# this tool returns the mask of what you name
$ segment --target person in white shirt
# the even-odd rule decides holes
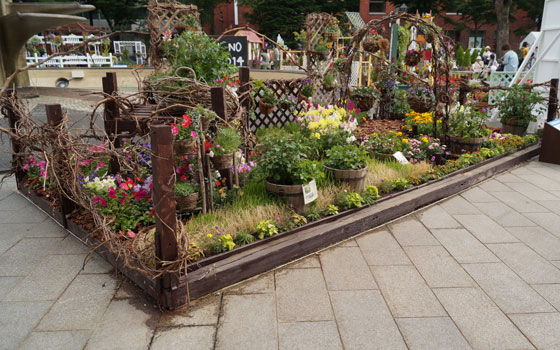
[[[486,46],[484,51],[482,55],[483,60],[484,64],[486,64],[487,65],[490,59],[490,56],[492,53],[490,46]]]
[[[486,66],[482,75],[482,78],[485,79],[492,73],[496,71],[499,65],[496,59],[496,57],[494,53],[491,53],[489,57],[489,60],[487,65]]]
[[[480,73],[483,71],[484,67],[484,62],[483,64],[482,59],[479,55],[478,57],[477,55],[476,62],[472,64],[472,69],[474,73]]]

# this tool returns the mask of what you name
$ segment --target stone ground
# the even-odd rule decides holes
[[[95,254],[88,256],[88,249],[17,193],[12,178],[0,190],[0,349],[291,349],[560,349],[560,166],[532,161],[455,196],[301,260],[213,294],[180,311],[163,314],[124,278],[114,273],[111,267]]]

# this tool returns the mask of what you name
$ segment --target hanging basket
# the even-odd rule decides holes
[[[425,33],[425,41],[428,43],[434,43],[434,42],[436,38],[434,33],[430,31],[429,33],[428,31],[426,35]]]
[[[365,40],[362,44],[364,51],[366,51],[372,54],[375,54],[378,50],[379,52],[380,46],[378,40],[372,38],[368,38],[370,39]]]
[[[323,84],[322,86],[324,91],[329,91],[329,92],[334,90],[335,89],[337,85],[336,84],[328,85],[327,84]]]
[[[182,212],[191,212],[195,210],[196,209],[199,196],[199,195],[198,191],[187,196],[175,196],[176,205],[177,211]]]
[[[423,113],[431,111],[433,107],[433,102],[432,100],[428,98],[424,98],[412,95],[408,95],[407,98],[407,102],[413,111],[420,113]]]
[[[330,42],[337,42],[338,38],[340,37],[340,33],[336,32],[328,32],[326,33],[325,34],[325,39]]]
[[[231,154],[217,155],[213,155],[215,156],[211,158],[215,169],[220,170],[228,170],[232,168],[233,166],[233,153],[229,153]]]
[[[408,50],[405,55],[404,59],[404,63],[408,66],[412,67],[417,65],[421,60],[422,56],[420,52],[415,50]]]
[[[309,98],[300,93],[298,95],[298,102],[304,102],[304,101],[308,104],[310,104]]]
[[[354,101],[359,108],[364,112],[369,110],[374,107],[373,106],[375,101],[374,96],[369,95],[352,93],[351,96],[352,101]]]
[[[195,143],[193,139],[186,139],[182,140],[175,140],[173,144],[174,149],[174,153],[177,155],[188,155],[193,154],[195,153],[194,149]]]
[[[273,111],[275,106],[272,104],[265,103],[263,100],[260,100],[259,103],[259,109],[262,114],[267,115],[271,114]]]

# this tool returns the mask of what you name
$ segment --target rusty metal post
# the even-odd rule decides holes
[[[153,125],[151,129],[152,165],[153,177],[153,199],[156,223],[155,243],[156,255],[160,261],[173,261],[177,259],[178,255],[177,234],[176,236],[177,227],[174,190],[175,184],[175,176],[173,162],[173,137],[170,125]],[[159,301],[164,308],[173,309],[185,303],[181,298],[181,293],[184,297],[187,293],[179,289],[179,278],[180,274],[177,270],[176,272],[164,273],[160,278],[161,293]],[[160,262],[158,267],[162,267]]]
[[[58,130],[63,121],[64,118],[60,104],[48,104],[45,106],[46,110],[47,122],[52,131],[53,142],[57,144],[58,142],[57,138],[67,134],[66,129]],[[68,226],[67,220],[69,215],[75,208],[75,203],[65,195],[67,188],[62,188],[60,195],[61,206],[63,225],[66,229]],[[64,166],[68,166],[69,159],[67,149],[63,150],[58,150],[53,161],[56,162],[58,167]],[[60,145],[65,145],[65,141],[63,139]]]
[[[109,101],[104,103],[104,128],[116,148],[121,147],[121,140],[118,136],[117,121],[120,116],[120,112],[117,103],[114,101]],[[112,95],[118,91],[116,72],[108,72],[105,77],[102,78],[103,92],[108,95]],[[110,174],[115,174],[119,172],[120,166],[116,157],[112,156],[110,161],[109,170]],[[111,128],[107,127],[111,124]]]
[[[550,83],[551,83],[549,95],[549,101],[548,108],[547,121],[551,121],[555,119],[556,119],[557,115],[558,103],[558,90],[559,80],[560,79],[556,78],[555,79],[551,79]]]

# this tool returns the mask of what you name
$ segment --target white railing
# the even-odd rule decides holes
[[[38,66],[43,68],[46,67],[55,67],[59,68],[68,67],[93,67],[97,66],[101,67],[105,66],[112,67],[114,66],[113,61],[113,57],[110,53],[109,56],[100,56],[96,55],[80,56],[75,55],[61,56],[55,57]],[[45,58],[38,56],[36,53],[34,56],[30,56],[26,57],[27,64],[31,64],[39,62]]]
[[[62,40],[62,44],[65,45],[69,44],[72,45],[76,45],[81,44],[84,40],[84,36],[74,35],[75,34],[71,34],[69,35],[61,35]],[[42,36],[36,35],[35,37],[39,38],[41,40],[41,44],[42,43],[46,42],[44,36]],[[99,45],[101,44],[100,40],[95,42],[91,42],[88,44],[93,45]],[[93,39],[97,38],[97,37],[91,34],[86,38],[89,39]],[[48,40],[47,41],[48,44],[52,44],[54,43]]]

